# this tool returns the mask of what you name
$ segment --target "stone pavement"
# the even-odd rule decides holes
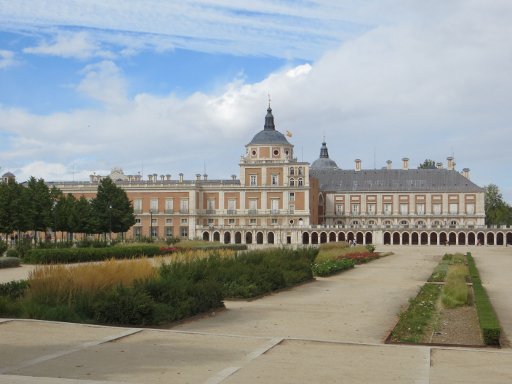
[[[475,349],[385,345],[384,340],[396,321],[398,312],[419,289],[445,251],[472,251],[507,337],[512,334],[512,299],[510,295],[512,263],[512,248],[483,247],[387,246],[378,250],[392,250],[395,254],[332,277],[324,278],[253,301],[227,301],[225,310],[164,330],[95,326],[27,320],[0,320],[0,383],[71,384],[116,383],[372,383],[512,383],[512,350],[507,347],[500,349]],[[6,270],[0,270],[0,281],[8,279]]]

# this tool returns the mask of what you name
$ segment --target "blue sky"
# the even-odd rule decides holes
[[[458,169],[471,168],[471,179],[480,185],[497,183],[507,200],[512,203],[512,179],[509,172],[511,136],[512,95],[512,5],[509,1],[459,0],[440,2],[369,0],[240,1],[216,0],[171,1],[71,0],[0,0],[0,173],[11,171],[23,181],[32,175],[50,180],[87,179],[92,172],[106,174],[114,167],[122,167],[126,173],[184,174],[188,179],[206,169],[211,178],[226,178],[238,173],[238,161],[251,137],[262,129],[270,93],[278,130],[291,130],[297,156],[311,162],[318,157],[322,137],[326,137],[331,157],[343,168],[351,170],[355,157],[363,160],[363,168],[381,168],[389,158],[399,168],[402,157],[410,157],[413,168],[427,158],[446,163],[446,157],[454,154]]]

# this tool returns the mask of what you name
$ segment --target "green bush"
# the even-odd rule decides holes
[[[127,259],[145,256],[150,257],[162,254],[158,245],[136,245],[134,246],[115,246],[103,248],[76,248],[54,249],[32,249],[28,251],[24,260],[26,263],[40,264],[63,263],[70,263],[107,260],[112,258],[117,259]]]
[[[468,252],[466,256],[467,258],[469,271],[473,284],[474,300],[484,341],[488,345],[499,345],[499,342],[501,334],[501,327],[498,319],[485,289],[482,285],[472,254]]]
[[[8,245],[7,244],[4,240],[0,239],[0,256],[2,256],[4,252],[8,249]]]
[[[12,257],[17,258],[19,254],[17,250],[12,248],[10,249],[8,249],[6,253],[6,257]]]
[[[367,243],[366,248],[369,251],[367,252],[374,253],[376,249],[376,246],[372,244],[368,244]]]
[[[19,267],[21,261],[19,258],[15,257],[0,257],[0,269],[3,268]]]
[[[0,285],[0,296],[8,297],[12,299],[16,299],[23,296],[25,292],[28,287],[28,283],[27,280],[20,280],[18,281],[13,281],[1,284]]]
[[[342,258],[340,259],[326,260],[319,263],[313,264],[313,273],[318,276],[328,276],[344,270],[349,269],[354,267],[355,263],[354,261],[349,259]]]

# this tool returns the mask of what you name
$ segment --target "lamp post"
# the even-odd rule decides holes
[[[110,204],[109,207],[109,240],[111,243],[112,239],[112,214],[111,213],[112,209],[112,204]]]
[[[150,237],[152,241],[153,239],[153,233],[152,228],[153,230],[152,221],[152,216],[153,212],[151,208],[149,211],[150,215]]]

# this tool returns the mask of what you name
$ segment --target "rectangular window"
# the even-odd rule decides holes
[[[181,224],[188,224],[188,219],[184,218],[181,219]]]
[[[250,219],[250,223],[251,225],[255,225],[257,223],[256,219]]]
[[[166,219],[166,224],[172,224],[173,220],[171,219]]]
[[[279,200],[277,199],[271,199],[271,213],[275,214],[278,213],[279,213]]]
[[[236,199],[228,199],[228,211],[235,211],[236,209]]]
[[[466,207],[467,214],[473,215],[475,212],[475,205],[471,203],[472,204],[467,204]]]
[[[157,219],[152,219],[151,222],[151,223],[154,227],[157,223]]]
[[[392,204],[388,203],[384,203],[386,204],[383,204],[383,213],[387,215],[391,215],[392,213]]]
[[[289,195],[289,201],[291,202],[295,201],[295,194],[294,192],[290,192]]]
[[[150,209],[152,212],[153,213],[158,213],[158,199],[155,198],[150,200]]]
[[[458,214],[458,203],[450,203],[449,206],[449,213],[452,214]]]
[[[273,218],[272,220],[271,218],[271,223],[275,225],[276,224],[278,224],[278,219],[277,218]]]
[[[166,227],[165,229],[166,237],[170,237],[173,236],[173,227]]]
[[[250,186],[256,186],[257,184],[257,175],[250,175]]]
[[[294,214],[295,212],[295,205],[289,205],[289,214]]]
[[[228,222],[230,225],[234,225],[235,223],[235,219],[229,219]]]
[[[249,212],[252,213],[256,213],[257,211],[257,204],[258,200],[256,199],[250,199],[249,202]]]
[[[142,199],[136,199],[133,201],[134,207],[134,213],[137,214],[142,213]]]
[[[153,226],[151,227],[150,228],[150,236],[153,237],[158,237],[158,227],[154,226]]]
[[[336,204],[336,215],[343,215],[344,213],[344,204]]]
[[[351,207],[351,211],[352,215],[358,215],[360,212],[360,205],[358,204],[352,204]]]
[[[188,237],[188,228],[187,226],[183,226],[181,227],[180,228],[180,236],[183,237]]]
[[[400,214],[403,215],[408,215],[409,211],[409,205],[407,204],[400,204]]]
[[[136,238],[140,238],[142,235],[142,227],[135,227],[134,230],[134,235]]]
[[[209,224],[207,225],[213,225],[214,223],[214,219],[208,219],[207,223]]]
[[[180,202],[180,213],[188,213],[189,209],[189,200],[187,199],[181,199]]]
[[[141,223],[141,219],[140,218],[136,218],[135,220],[135,224],[140,224]]]
[[[165,201],[165,213],[173,213],[173,199],[171,198],[166,198]]]
[[[372,215],[376,213],[376,205],[372,203],[371,204],[367,204],[367,210],[368,214],[371,214]]]
[[[271,176],[271,185],[273,186],[277,186],[279,183],[279,179],[278,175],[274,174],[272,175]]]
[[[425,204],[421,203],[417,203],[419,204],[416,204],[416,212],[418,215],[422,215],[425,214]]]
[[[216,202],[215,199],[207,199],[207,213],[210,214],[215,213],[215,206]]]
[[[433,214],[440,215],[441,213],[441,209],[442,205],[438,203],[432,205]]]

